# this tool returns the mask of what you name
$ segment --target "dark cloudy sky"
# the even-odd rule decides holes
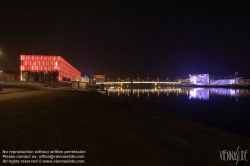
[[[0,58],[0,65],[11,70],[19,71],[19,54],[41,54],[60,55],[79,70],[83,75],[104,74],[108,77],[137,77],[137,73],[142,78],[148,75],[151,79],[158,77],[162,79],[169,78],[185,78],[191,73],[207,73],[215,75],[232,75],[237,70],[241,75],[250,76],[250,8],[249,3],[234,1],[200,1],[199,3],[190,1],[183,3],[179,1],[120,1],[105,1],[63,0],[59,1],[45,0],[28,1],[23,0],[15,1],[7,1],[1,0],[0,5],[0,44],[3,54]]]

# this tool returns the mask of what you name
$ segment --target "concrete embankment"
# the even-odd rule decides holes
[[[0,95],[3,94],[9,93],[22,92],[26,91],[35,90],[38,88],[32,85],[21,85],[23,86],[17,85],[1,84],[0,85]]]
[[[123,101],[105,96],[95,92],[87,92],[71,90],[40,90],[36,93],[29,95],[0,101],[0,144],[1,150],[82,150],[86,151],[85,159],[86,165],[235,165],[236,161],[221,161],[220,156],[220,150],[236,150],[239,145],[241,149],[250,150],[250,139],[200,124],[175,117],[169,116],[156,110],[152,110],[135,105],[130,105]],[[249,161],[244,163],[249,165]]]

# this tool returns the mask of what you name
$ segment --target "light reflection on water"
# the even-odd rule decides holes
[[[115,89],[111,89],[113,88],[109,89],[108,88],[107,93],[108,95],[113,94],[117,94],[117,96],[121,96],[119,95],[124,94],[128,96],[133,95],[137,95],[135,96],[140,97],[140,94],[147,94],[148,97],[153,94],[157,94],[158,98],[160,94],[166,94],[167,96],[172,93],[176,94],[178,96],[180,94],[184,94],[188,95],[189,94],[188,90],[186,90],[179,88],[162,89],[156,89],[158,88],[152,89],[121,89],[123,88]]]
[[[179,95],[183,95],[188,96],[189,100],[190,99],[209,100],[209,98],[216,95],[223,96],[234,97],[236,98],[241,97],[250,96],[250,90],[246,89],[238,89],[218,88],[175,88],[169,87],[171,88],[161,89],[156,89],[158,88],[152,89],[121,89],[123,88],[115,89],[107,89],[107,95],[111,95],[109,94],[120,96],[120,95],[135,96],[140,97],[140,95],[145,94],[149,97],[156,94],[159,98],[160,94],[163,94],[167,96],[171,94],[173,94],[177,96]]]
[[[131,104],[138,104],[148,108],[152,108],[153,110],[157,110],[176,116],[193,121],[194,121],[217,128],[245,136],[250,138],[250,125],[249,121],[250,115],[249,107],[250,97],[250,89],[240,89],[218,88],[205,88],[173,87],[168,87],[165,89],[108,89],[105,93],[105,94],[113,97],[117,97],[126,101]],[[236,102],[231,102],[234,100]]]

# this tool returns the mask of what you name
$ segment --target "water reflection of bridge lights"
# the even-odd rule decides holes
[[[148,96],[149,98],[150,94],[155,94],[159,97],[161,93],[166,94],[167,94],[167,96],[172,93],[177,95],[178,96],[180,94],[189,95],[189,90],[184,90],[180,88],[175,88],[159,89],[156,88],[152,89],[124,89],[120,88],[114,89],[116,88],[112,88],[107,90],[108,96],[111,93],[117,93],[118,97],[119,96],[122,94],[129,96],[130,94],[135,95],[138,97],[140,96],[140,92],[142,94],[147,94],[147,98]]]
[[[146,94],[147,98],[148,97],[153,94],[156,94],[159,98],[161,94],[165,94],[168,96],[171,94],[175,94],[176,96],[183,95],[189,96],[189,100],[190,99],[209,100],[209,97],[212,95],[228,96],[233,97],[237,97],[235,98],[246,96],[250,96],[250,91],[247,89],[238,89],[218,88],[174,88],[156,89],[158,88],[150,89],[126,89],[120,88],[116,89],[114,88],[110,88],[112,89],[107,89],[107,91],[108,95],[113,94],[117,94],[118,96],[123,95],[129,96],[132,95],[136,96],[139,98],[141,94]]]

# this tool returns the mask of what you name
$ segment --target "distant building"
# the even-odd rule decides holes
[[[81,79],[81,73],[74,67],[65,60],[60,56],[52,55],[20,55],[20,80],[23,81],[34,81],[55,82],[60,82],[65,81],[65,82],[74,80],[78,80]]]
[[[19,81],[20,79],[20,73],[12,71],[9,71],[4,69],[0,69],[0,82],[11,81]]]
[[[229,76],[227,77],[215,78],[211,80],[210,84],[213,85],[232,85],[239,84],[239,80],[240,80],[244,77]]]
[[[224,77],[212,76],[208,75],[210,74],[190,74],[189,77],[190,77],[189,80],[190,84],[195,85],[227,85],[244,84],[248,84],[250,83],[249,79],[245,79],[244,77],[240,77],[238,76],[238,72],[236,72],[235,75],[231,76]]]
[[[238,83],[242,85],[250,85],[250,78],[243,78],[239,79]]]
[[[91,79],[96,81],[97,82],[105,81],[105,75],[93,75],[92,74]]]
[[[81,78],[81,82],[79,82],[79,88],[82,89],[88,89],[89,85],[89,78],[86,76]]]
[[[85,77],[81,77],[81,82],[84,82],[89,83],[89,79],[86,75]]]
[[[191,74],[189,75],[190,79],[190,84],[199,85],[204,85],[209,84],[209,74]]]

